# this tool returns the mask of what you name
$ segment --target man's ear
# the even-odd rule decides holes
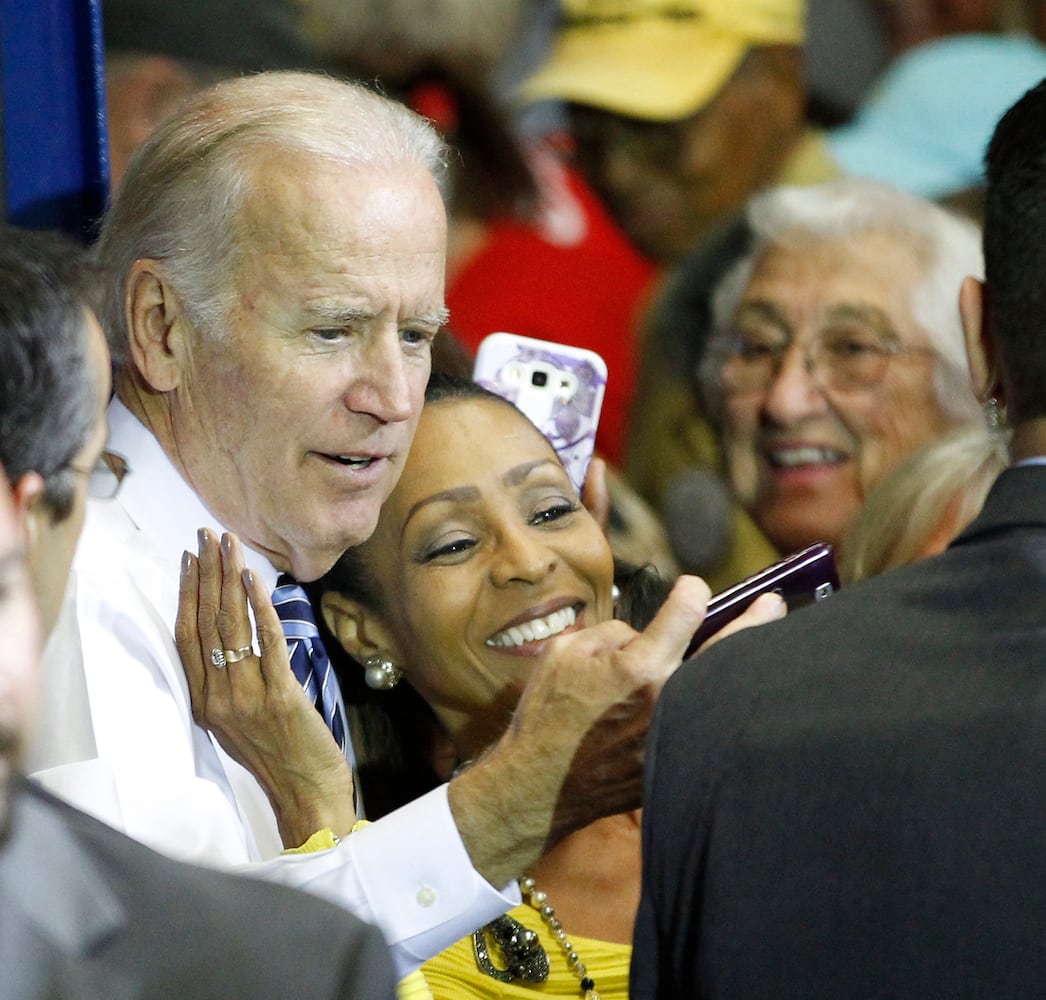
[[[321,612],[328,627],[344,650],[362,665],[370,656],[378,655],[388,658],[400,667],[400,660],[398,648],[389,630],[379,615],[359,602],[335,591],[327,591],[321,597]]]
[[[983,401],[993,398],[1004,404],[1002,386],[998,374],[994,349],[986,319],[986,291],[983,281],[968,275],[963,281],[959,297],[959,307],[963,325],[969,370],[974,390],[979,399]]]
[[[127,288],[126,307],[129,335],[129,348],[134,364],[148,385],[158,392],[169,392],[180,384],[184,372],[183,363],[188,353],[185,349],[188,327],[180,301],[166,280],[159,262],[151,259],[139,259],[132,266]]]
[[[52,514],[45,501],[46,483],[39,473],[34,471],[25,473],[12,485],[16,516],[21,523],[30,557],[39,550],[41,538],[53,520]]]

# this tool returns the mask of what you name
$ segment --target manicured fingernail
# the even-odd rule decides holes
[[[242,572],[241,577],[244,586],[249,589],[253,587],[253,572],[249,569],[245,568]]]
[[[181,574],[183,578],[190,574],[192,566],[192,554],[187,551],[183,551],[181,562]]]
[[[221,549],[223,556],[229,557],[231,550],[231,539],[229,533],[223,533],[221,540]]]
[[[207,545],[209,541],[209,531],[205,528],[200,528],[198,531],[198,543],[201,548]]]

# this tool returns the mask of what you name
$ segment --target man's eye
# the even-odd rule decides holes
[[[435,337],[435,333],[419,329],[407,328],[402,330],[400,335],[403,342],[409,345],[423,345],[432,341]]]
[[[329,342],[334,342],[342,338],[347,335],[347,331],[343,328],[313,328],[311,332],[313,336],[322,341]]]
[[[760,343],[742,342],[738,351],[741,357],[754,359],[774,356],[777,352],[777,346]]]

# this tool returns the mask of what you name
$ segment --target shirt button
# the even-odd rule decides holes
[[[416,897],[417,903],[423,907],[431,907],[436,901],[436,893],[434,889],[426,886],[418,890]]]

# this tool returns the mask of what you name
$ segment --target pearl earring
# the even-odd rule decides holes
[[[402,675],[400,671],[390,659],[377,654],[368,657],[364,664],[365,675],[364,679],[367,686],[373,690],[390,690],[397,685]]]

